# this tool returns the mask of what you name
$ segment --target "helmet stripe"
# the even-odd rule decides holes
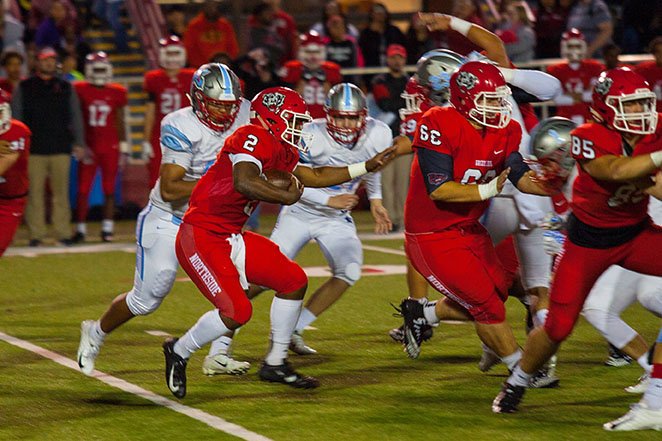
[[[344,105],[346,109],[351,108],[351,90],[348,84],[344,84],[343,87],[344,95],[343,97],[344,101]]]
[[[223,84],[221,85],[223,89],[224,94],[227,95],[234,95],[233,93],[232,86],[232,82],[229,73],[228,73],[226,68],[222,66],[219,66],[221,72],[223,77]]]

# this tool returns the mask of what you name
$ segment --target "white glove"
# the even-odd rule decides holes
[[[152,158],[156,155],[154,155],[154,151],[150,142],[146,141],[143,141],[142,146],[142,156],[143,160],[147,160]]]
[[[564,233],[560,231],[556,230],[548,230],[543,233],[543,246],[546,253],[553,256],[560,253],[563,247],[566,237]]]

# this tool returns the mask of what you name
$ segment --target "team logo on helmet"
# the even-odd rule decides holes
[[[278,114],[278,110],[284,103],[286,97],[282,94],[277,92],[275,93],[269,93],[264,95],[261,103],[271,111]]]
[[[465,72],[460,72],[456,80],[459,87],[467,90],[471,90],[476,84],[478,80],[476,76],[469,72],[463,71]]]
[[[598,81],[595,87],[595,91],[600,94],[602,95],[606,95],[609,91],[613,83],[612,79],[608,77],[603,77],[598,80]]]
[[[194,85],[199,89],[203,89],[204,84],[206,75],[210,74],[212,72],[208,69],[204,69],[200,71],[199,71],[197,75],[193,78]]]

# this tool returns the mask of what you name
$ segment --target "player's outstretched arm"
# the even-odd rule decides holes
[[[185,181],[184,178],[186,173],[186,169],[176,164],[162,164],[160,170],[160,190],[162,199],[166,202],[169,202],[189,198],[197,181]]]
[[[453,181],[448,181],[439,186],[433,191],[429,193],[431,199],[437,201],[460,203],[467,202],[478,202],[489,199],[499,194],[502,190],[511,169],[506,169],[498,176],[494,178],[489,182],[484,184],[463,184]]]
[[[580,166],[592,177],[599,180],[612,181],[629,181],[648,176],[662,167],[662,151],[657,151],[650,154],[631,157],[608,155],[589,160],[584,159],[578,161]]]
[[[248,198],[248,199],[280,204],[289,205],[293,204],[299,200],[304,188],[297,178],[293,178],[290,186],[286,189],[279,188],[271,184],[260,176],[260,170],[257,165],[252,162],[243,161],[236,163],[233,167],[233,182],[235,190]]]
[[[0,155],[0,177],[2,177],[18,160],[21,154],[17,151],[10,151],[12,152]],[[5,140],[1,142],[6,142]]]
[[[412,140],[408,136],[402,135],[397,135],[393,140],[393,146],[396,147],[395,155],[398,156],[413,153]]]

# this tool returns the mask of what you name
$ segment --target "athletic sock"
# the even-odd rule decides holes
[[[275,366],[283,364],[287,357],[287,353],[295,327],[301,311],[303,300],[291,300],[274,297],[272,303],[270,312],[271,326],[271,347],[264,361],[269,365]]]
[[[192,327],[178,340],[174,346],[174,352],[183,358],[188,359],[193,353],[212,341],[224,335],[230,331],[222,321],[218,310],[214,309],[202,315],[196,324]]]
[[[304,329],[316,320],[317,316],[310,311],[309,309],[304,307],[302,310],[295,328],[296,332],[301,333],[305,330]]]
[[[536,311],[534,315],[533,316],[534,326],[537,327],[543,326],[546,320],[548,313],[548,309],[541,309],[537,311]]]
[[[112,233],[114,230],[114,221],[111,219],[103,219],[102,222],[102,232],[108,233]]]
[[[508,368],[510,371],[514,371],[513,370],[521,358],[522,357],[522,353],[521,349],[519,349],[512,354],[502,357],[501,360]]]
[[[638,364],[648,373],[650,374],[652,367],[649,363],[648,360],[648,351],[641,356],[637,359]]]
[[[517,386],[528,387],[529,382],[532,375],[525,372],[522,369],[518,364],[513,370],[510,376],[507,381],[510,385]]]
[[[91,337],[95,342],[99,344],[103,342],[107,333],[102,330],[100,326],[100,321],[96,320],[93,324],[91,331]]]
[[[76,229],[77,233],[79,233],[83,235],[86,235],[87,233],[87,226],[85,222],[80,222],[76,224]]]
[[[435,310],[436,308],[437,300],[432,302],[427,302],[424,306],[423,313],[424,311],[424,316],[428,324],[435,324],[441,322],[437,315]]]
[[[220,354],[230,355],[231,347],[233,340],[236,336],[240,328],[235,331],[233,336],[223,336],[211,342],[209,353],[208,355],[212,356]]]

